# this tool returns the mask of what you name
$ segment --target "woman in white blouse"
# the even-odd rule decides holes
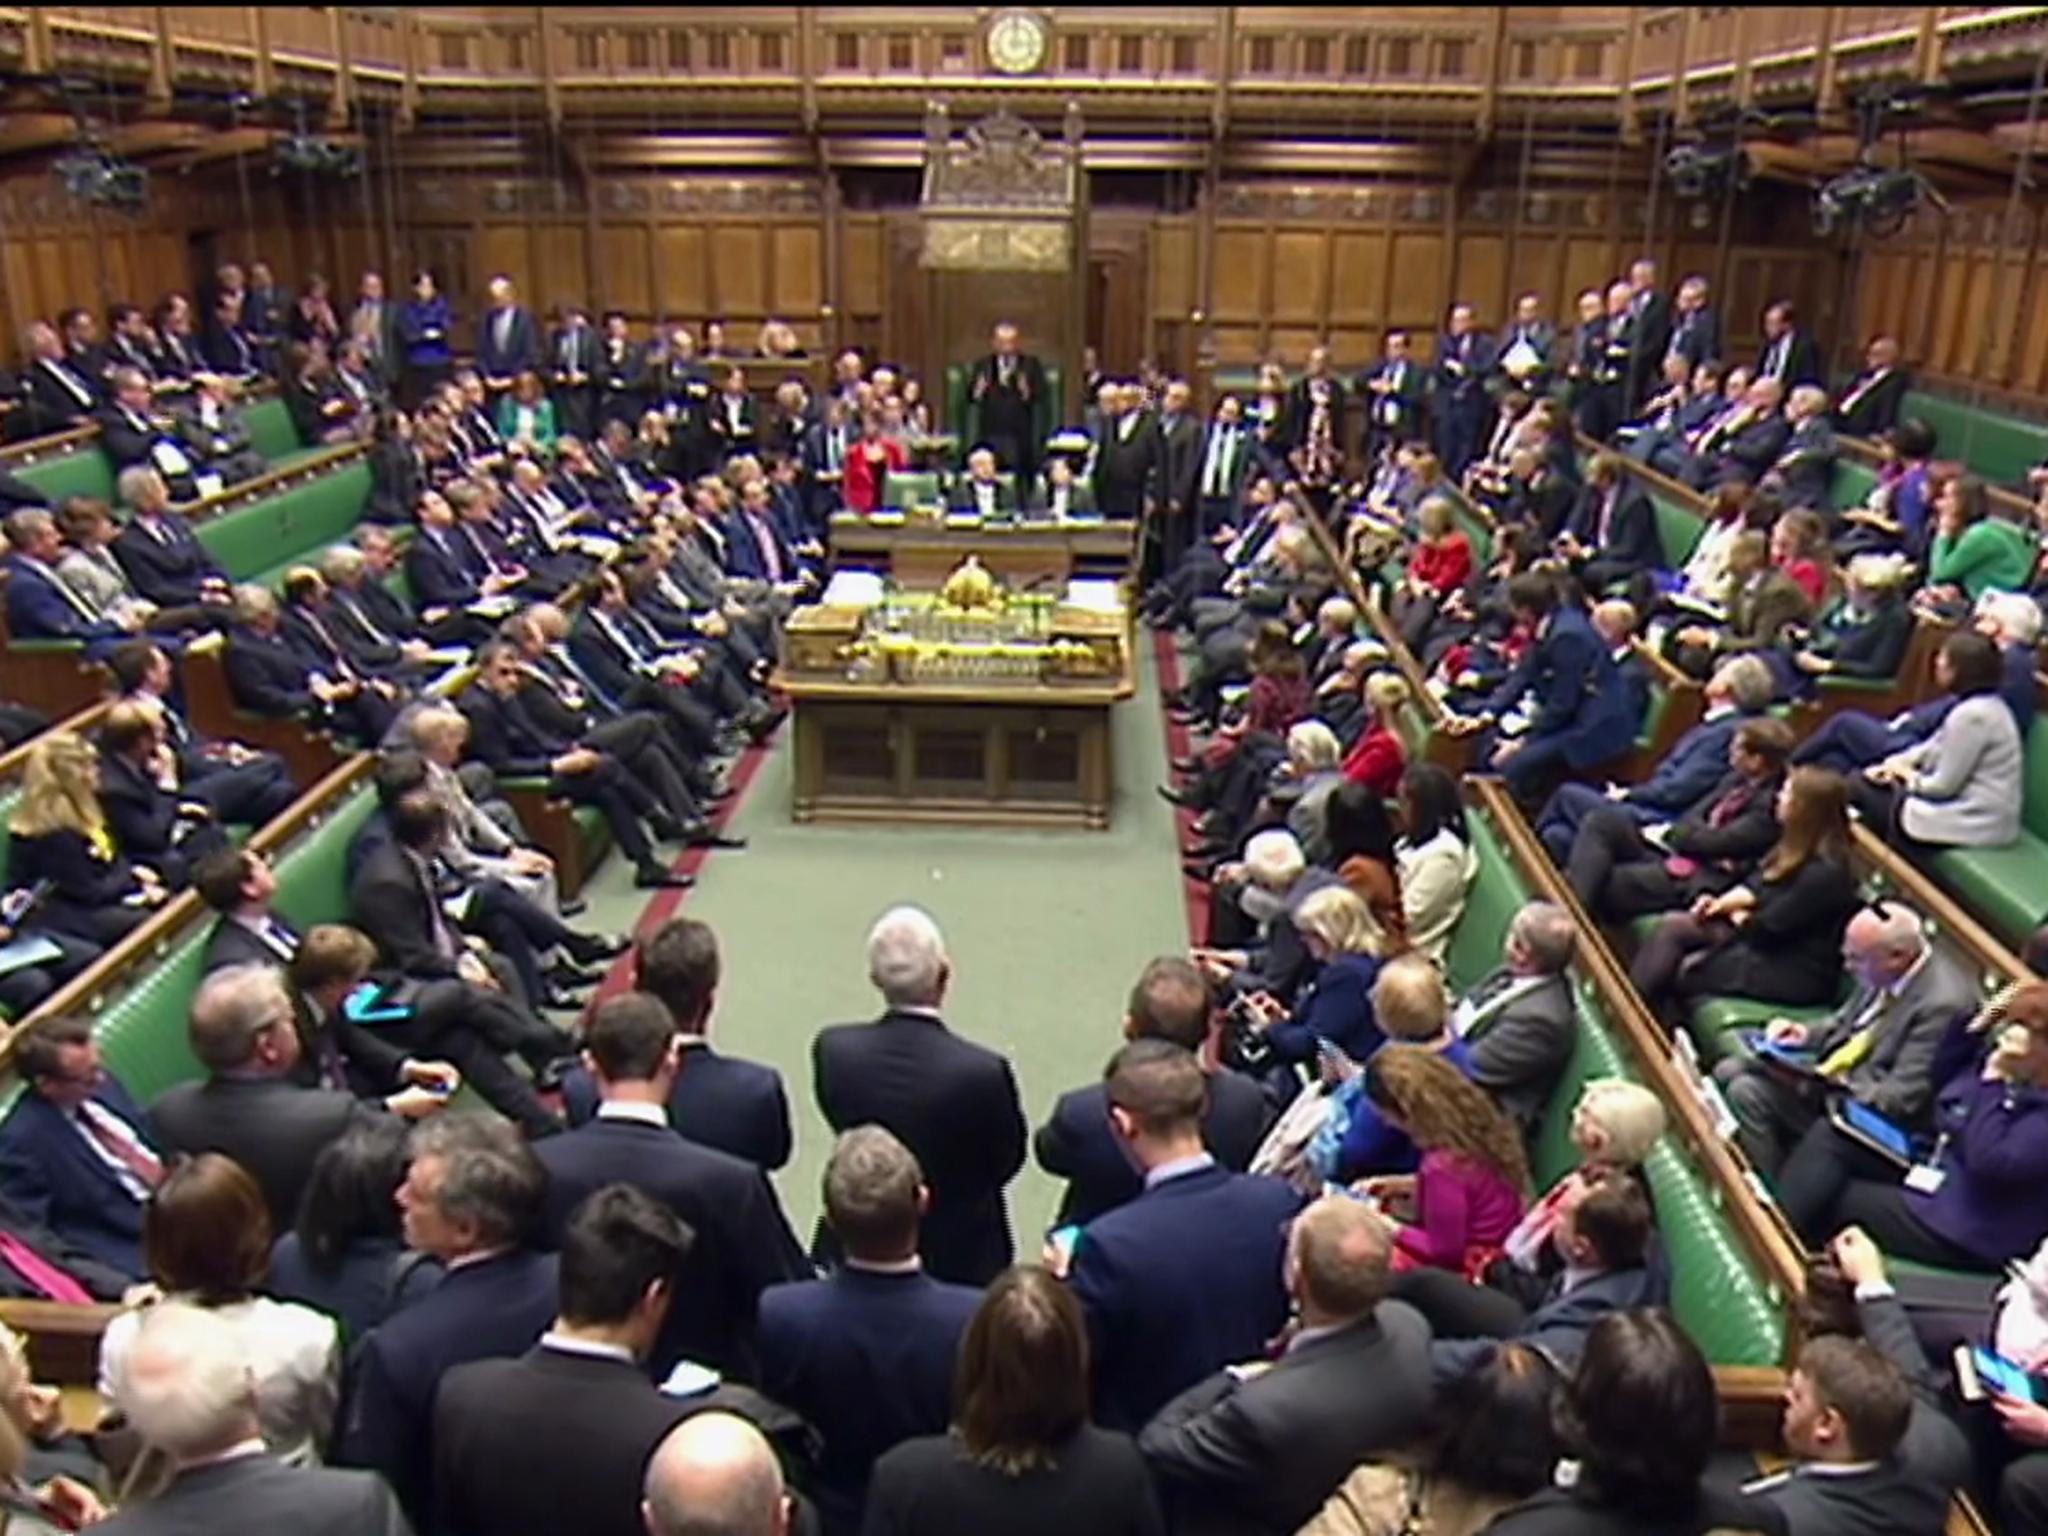
[[[261,1191],[248,1173],[228,1157],[207,1152],[170,1170],[144,1210],[143,1251],[152,1277],[167,1297],[210,1310],[236,1328],[256,1384],[258,1414],[267,1450],[287,1461],[306,1465],[319,1461],[331,1428],[338,1394],[340,1357],[338,1329],[333,1319],[312,1309],[255,1294],[267,1273],[272,1244],[271,1225]],[[142,1316],[135,1310],[114,1317],[103,1336],[100,1357],[98,1390],[114,1412],[122,1412],[126,1361]]]
[[[1478,859],[1471,847],[1458,781],[1437,764],[1412,764],[1402,775],[1398,793],[1403,831],[1394,848],[1407,936],[1412,947],[1443,968],[1451,938],[1464,912],[1468,895],[1478,872]]]

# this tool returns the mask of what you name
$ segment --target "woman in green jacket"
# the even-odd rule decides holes
[[[2025,591],[2033,570],[2036,553],[2029,532],[1991,512],[1982,480],[1957,473],[1942,480],[1935,497],[1936,531],[1930,550],[1928,580],[1931,588],[1940,589],[1926,595],[1934,598],[1964,596],[1972,604],[1987,590]]]
[[[512,389],[500,400],[496,423],[500,434],[507,443],[524,442],[533,451],[552,457],[555,450],[557,430],[554,404],[547,397],[537,374],[529,370],[518,374]]]

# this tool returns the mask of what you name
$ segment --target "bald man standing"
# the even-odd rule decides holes
[[[792,1502],[784,1487],[780,1467],[767,1440],[751,1423],[735,1415],[716,1411],[697,1414],[676,1427],[659,1445],[650,1460],[644,1481],[642,1511],[649,1536],[685,1536],[689,1533],[715,1531],[722,1536],[785,1536],[791,1528]]]
[[[1430,1407],[1429,1327],[1419,1311],[1389,1297],[1392,1230],[1373,1208],[1350,1196],[1332,1195],[1308,1205],[1290,1228],[1284,1265],[1285,1282],[1301,1323],[1279,1359],[1268,1368],[1226,1367],[1170,1400],[1141,1432],[1139,1446],[1171,1504],[1204,1512],[1202,1527],[1291,1533],[1310,1519],[1358,1463],[1411,1440],[1425,1427]]]

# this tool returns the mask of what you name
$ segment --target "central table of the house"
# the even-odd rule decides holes
[[[913,517],[898,523],[833,520],[835,571],[821,601],[791,616],[780,682],[793,708],[794,819],[1108,827],[1113,790],[1111,710],[1135,692],[1131,618],[1122,581],[1134,540],[1129,525],[1040,523],[982,528]],[[1075,576],[1077,565],[1114,564],[1116,575]]]

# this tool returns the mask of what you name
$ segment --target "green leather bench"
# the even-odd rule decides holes
[[[1927,422],[1937,433],[1937,457],[1962,461],[1972,471],[1994,484],[2011,487],[2024,485],[2028,471],[2048,458],[2048,425],[1922,390],[1908,391],[1900,409],[1900,419],[1916,417]]]
[[[73,497],[83,496],[111,503],[115,500],[115,477],[112,465],[95,441],[29,466],[19,472],[19,477],[40,491],[53,506]],[[292,468],[325,449],[303,446],[283,402],[272,397],[247,407],[244,414],[253,446],[271,469]]]
[[[1644,487],[1651,500],[1666,565],[1673,570],[1682,568],[1705,532],[1706,521],[1696,510],[1657,486],[1644,482]]]
[[[1714,1365],[1775,1366],[1782,1362],[1785,1340],[1783,1305],[1745,1251],[1717,1195],[1688,1158],[1668,1137],[1645,1164],[1657,1208],[1659,1230],[1673,1269],[1672,1311]],[[1545,1189],[1579,1161],[1570,1139],[1570,1114],[1587,1080],[1606,1077],[1638,1079],[1595,997],[1582,985],[1578,990],[1579,1027],[1573,1055],[1546,1105],[1530,1162],[1536,1189]],[[1529,892],[1488,818],[1475,810],[1468,815],[1481,870],[1449,949],[1452,986],[1466,988],[1497,963],[1509,921]]]
[[[1831,490],[1830,503],[1836,511],[1864,505],[1877,482],[1877,472],[1875,467],[1845,454],[1837,459]]]
[[[284,401],[279,398],[270,398],[255,403],[244,410],[244,420],[249,430],[252,446],[272,467],[281,467],[292,460],[317,450],[309,449],[303,444]]]
[[[900,511],[943,503],[944,497],[940,487],[938,473],[931,471],[890,471],[885,478],[880,506],[889,510]]]
[[[970,365],[955,362],[947,366],[944,379],[946,412],[943,429],[958,435],[960,460],[964,463],[965,455],[980,444],[981,405],[968,399]],[[1063,408],[1063,368],[1055,362],[1044,364],[1046,388],[1044,396],[1034,403],[1034,425],[1037,438],[1041,444],[1061,427]],[[1095,402],[1084,401],[1079,404],[1084,408]]]
[[[1933,855],[1930,866],[1938,878],[1971,912],[2014,948],[2021,947],[2048,916],[2048,718],[2036,718],[2026,737],[2020,835],[2012,846],[1995,848],[1944,848]]]
[[[331,545],[346,541],[360,523],[370,494],[372,475],[367,463],[359,458],[339,468],[199,522],[194,529],[199,540],[233,579],[274,586],[290,566],[316,560]]]

